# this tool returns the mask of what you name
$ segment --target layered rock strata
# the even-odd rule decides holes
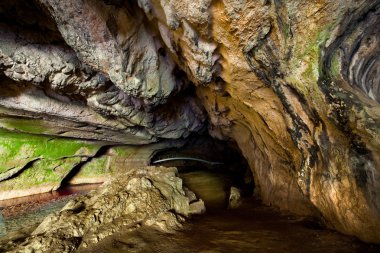
[[[77,140],[65,138],[11,132],[0,129],[0,200],[20,197],[35,194],[53,191],[68,184],[101,183],[105,182],[118,173],[126,172],[134,168],[148,166],[151,158],[158,150],[170,148],[178,148],[184,145],[185,140],[173,140],[141,146],[123,145],[114,146],[106,142]],[[25,128],[34,128],[26,125]]]

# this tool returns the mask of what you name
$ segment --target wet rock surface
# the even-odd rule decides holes
[[[91,190],[95,189],[101,185],[99,184],[89,184],[85,185],[67,186],[57,191],[32,195],[31,196],[15,198],[7,200],[0,201],[0,215],[1,219],[0,226],[0,244],[4,244],[8,241],[18,237],[22,238],[27,236],[42,222],[45,217],[54,212],[59,210],[69,201],[77,196],[85,194]],[[25,231],[29,231],[29,234],[23,234]]]
[[[379,28],[380,0],[262,1],[203,0],[165,1],[142,0],[126,1],[85,0],[81,1],[35,0],[27,2],[17,0],[0,2],[0,127],[8,130],[29,133],[140,145],[171,139],[183,139],[196,132],[208,131],[215,139],[234,139],[248,162],[254,176],[256,193],[264,202],[298,214],[315,216],[330,227],[368,242],[380,242],[380,179]],[[0,153],[10,155],[1,171],[7,179],[26,164],[14,164],[13,150],[4,144]],[[63,162],[71,168],[80,161],[78,157]],[[62,175],[70,169],[61,167]],[[58,179],[52,179],[56,188]]]
[[[345,252],[358,253],[364,252],[373,253],[380,251],[379,245],[364,244],[355,238],[342,235],[336,232],[324,228],[314,220],[306,217],[301,217],[284,214],[273,208],[264,206],[260,203],[250,200],[237,209],[231,210],[214,210],[205,215],[193,218],[184,226],[184,230],[169,235],[145,228],[140,228],[131,232],[127,231],[121,231],[93,246],[78,252],[118,253],[123,252],[149,252],[156,253],[160,252],[175,253],[179,252],[192,253],[201,253],[258,252],[269,253],[288,252],[293,253],[324,252],[341,253]]]
[[[98,190],[76,198],[72,200],[60,211],[50,215],[33,231],[32,235],[21,242],[14,244],[10,242],[3,246],[8,252],[24,252],[28,251],[45,252],[71,252],[77,249],[83,249],[122,229],[132,230],[142,226],[152,227],[165,232],[171,232],[182,227],[182,222],[191,214],[190,210],[198,213],[199,209],[190,208],[191,204],[182,187],[182,181],[176,175],[176,168],[154,167],[146,167],[144,168],[137,168],[106,183]]]

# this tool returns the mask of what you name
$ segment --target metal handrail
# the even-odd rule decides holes
[[[152,162],[152,164],[156,164],[168,161],[172,161],[183,160],[195,161],[205,163],[211,165],[221,165],[225,163],[210,161],[198,158],[190,157],[172,157],[170,158],[165,158],[157,160]]]

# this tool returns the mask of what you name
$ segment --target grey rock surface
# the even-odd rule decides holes
[[[100,139],[127,144],[138,144],[154,142],[159,138],[173,139],[185,137],[202,129],[206,118],[202,108],[193,98],[185,94],[177,94],[189,84],[166,53],[160,53],[163,49],[158,38],[143,24],[143,15],[133,15],[123,8],[116,9],[100,2],[72,1],[42,1],[46,8],[36,3],[29,3],[27,7],[20,7],[23,1],[16,1],[8,4],[1,4],[0,13],[6,17],[0,24],[0,79],[6,86],[2,85],[1,106],[13,111],[22,110],[25,118],[31,118],[36,111],[41,115],[45,115],[50,124],[49,129],[55,128],[54,134],[69,137],[92,139]],[[24,23],[38,10],[45,15],[45,21],[28,26]],[[17,13],[20,24],[7,20],[9,8],[25,8],[25,13]],[[64,124],[57,124],[49,118],[55,117],[69,120]],[[96,128],[98,134],[84,133],[92,128]],[[44,32],[47,28],[52,35],[49,39]],[[85,131],[79,131],[76,125],[81,125]],[[103,15],[98,15],[99,8],[104,11]],[[172,106],[172,99],[176,99],[176,106]],[[41,134],[52,134],[42,130]],[[102,133],[107,137],[101,138]]]
[[[78,197],[70,201],[61,211],[54,213],[47,217],[25,241],[18,245],[10,246],[9,252],[71,252],[77,249],[86,247],[101,240],[122,228],[127,228],[132,230],[141,226],[149,226],[154,227],[164,232],[171,232],[182,227],[181,223],[190,215],[204,209],[198,205],[203,202],[198,200],[196,208],[192,207],[189,199],[182,187],[182,180],[177,177],[177,168],[153,167],[146,167],[135,169],[120,175],[105,183],[100,189]]]

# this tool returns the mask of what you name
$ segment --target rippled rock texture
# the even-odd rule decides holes
[[[17,0],[0,3],[0,102],[1,126],[10,130],[132,144],[145,144],[164,139],[178,139],[207,128],[214,137],[222,139],[235,139],[247,160],[254,175],[257,195],[265,202],[297,213],[317,216],[339,231],[357,236],[365,241],[380,242],[380,96],[379,49],[380,0],[308,1],[263,0],[259,1],[239,0],[198,1],[150,0],[123,1],[119,0],[38,0],[25,2]]]
[[[191,192],[182,188],[182,180],[176,176],[177,172],[176,168],[154,167],[136,168],[125,174],[120,174],[112,180],[107,182],[98,190],[76,198],[72,200],[60,211],[49,215],[36,229],[28,239],[12,248],[12,244],[8,245],[10,252],[71,252],[76,249],[86,247],[101,240],[122,228],[132,230],[142,226],[154,227],[165,232],[171,232],[181,227],[181,222],[190,215],[199,212],[199,208],[191,208],[196,202],[195,195]]]

